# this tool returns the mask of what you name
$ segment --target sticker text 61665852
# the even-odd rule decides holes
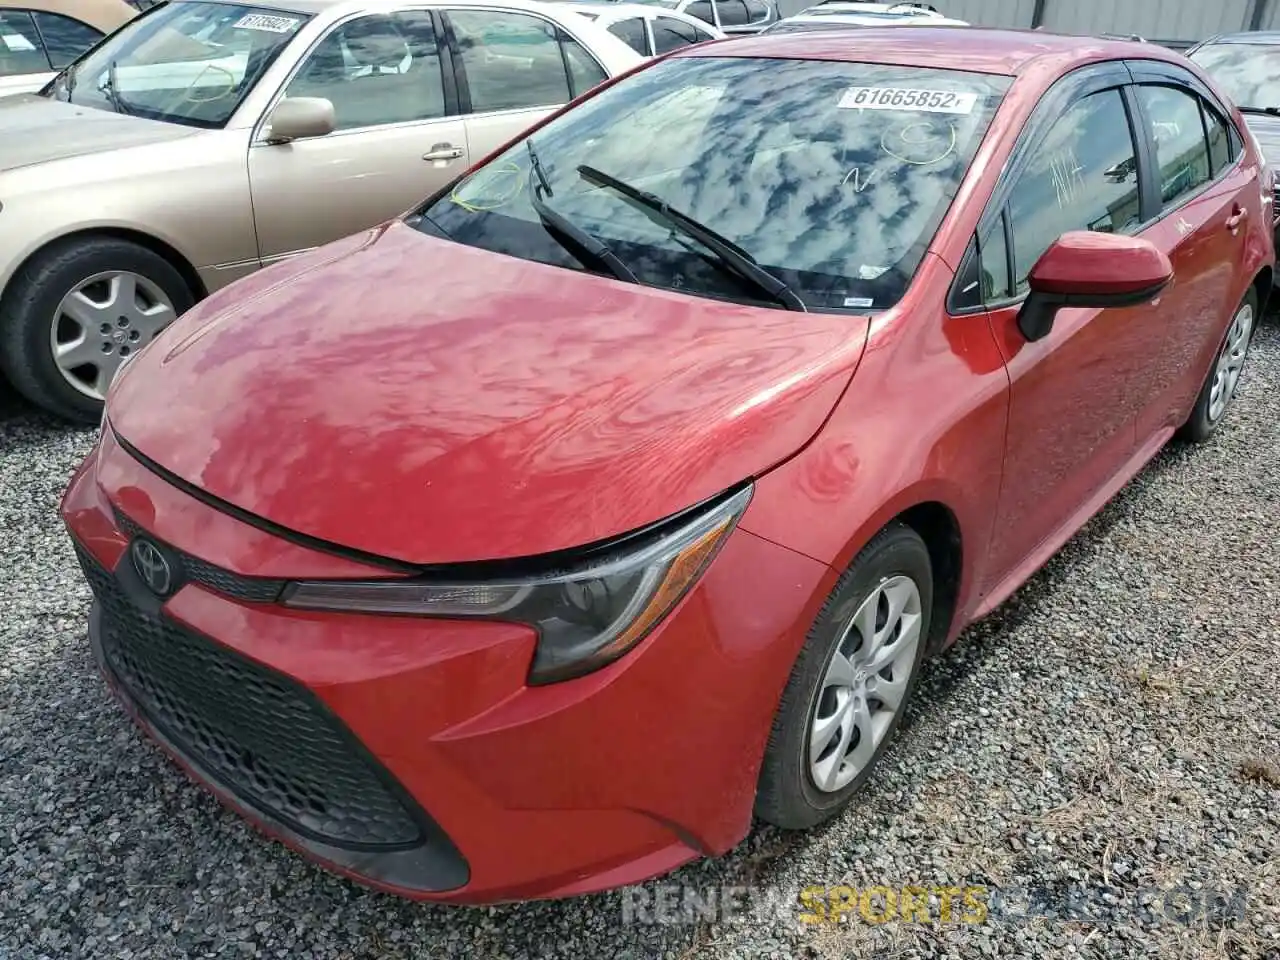
[[[841,109],[870,109],[967,115],[972,112],[978,101],[978,94],[970,92],[889,87],[856,87],[846,90],[838,104]]]

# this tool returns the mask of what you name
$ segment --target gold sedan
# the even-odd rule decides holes
[[[456,178],[464,169],[569,99],[644,60],[624,43],[565,5],[516,0],[284,0],[269,7],[236,0],[174,0],[148,10],[58,75],[39,93],[0,99],[0,368],[21,394],[67,419],[96,421],[106,389],[118,366],[192,304],[230,282],[272,263],[394,217]]]

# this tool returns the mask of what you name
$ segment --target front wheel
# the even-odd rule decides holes
[[[928,549],[917,533],[897,522],[879,533],[858,555],[826,601],[795,664],[781,700],[763,762],[757,793],[756,813],[762,820],[784,828],[801,829],[816,825],[838,813],[870,775],[900,723],[911,694],[929,633],[933,593],[932,572]]]
[[[15,275],[0,302],[0,366],[14,387],[36,405],[69,420],[93,423],[100,417],[104,396],[118,367],[194,304],[194,297],[179,271],[163,257],[140,245],[112,237],[92,237],[75,240],[41,251]]]

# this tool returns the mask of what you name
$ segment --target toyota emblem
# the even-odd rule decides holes
[[[173,585],[173,573],[169,563],[159,548],[153,543],[144,539],[137,539],[132,544],[130,550],[132,562],[135,570],[144,583],[157,595],[164,596],[169,593]]]

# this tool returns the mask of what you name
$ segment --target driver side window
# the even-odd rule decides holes
[[[337,25],[307,57],[286,90],[287,97],[318,97],[330,100],[333,105],[337,131],[440,118],[446,115],[439,48],[431,16],[424,11],[404,11],[392,14],[362,16]]]
[[[1080,230],[1128,233],[1140,223],[1140,195],[1135,143],[1125,101],[1117,88],[1088,95],[1071,106],[1053,125],[1033,153],[1010,194],[1007,208],[1012,230],[1015,291],[1020,295],[1028,290],[1027,275],[1040,256],[1065,232]]]

